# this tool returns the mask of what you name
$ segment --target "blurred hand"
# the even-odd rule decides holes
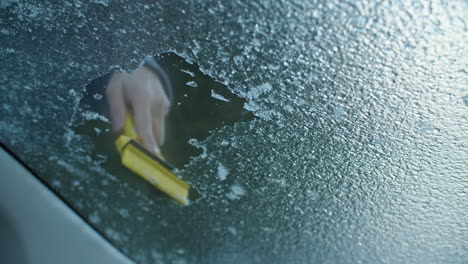
[[[123,132],[127,112],[131,110],[134,119],[136,131],[142,141],[144,147],[155,154],[159,152],[159,147],[164,143],[165,122],[165,118],[169,110],[170,102],[157,75],[149,69],[143,66],[131,74],[123,72],[115,72],[110,78],[107,86],[106,93],[110,108],[110,114],[112,122],[113,132],[118,133]]]

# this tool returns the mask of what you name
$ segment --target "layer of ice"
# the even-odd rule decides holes
[[[0,79],[0,141],[11,149],[82,214],[90,217],[99,212],[95,226],[138,263],[173,263],[179,260],[189,263],[350,263],[369,262],[462,263],[468,258],[464,234],[466,154],[467,57],[466,2],[462,0],[446,1],[327,1],[323,0],[301,1],[179,1],[176,8],[172,1],[127,2],[123,1],[27,1],[1,0],[0,53],[2,72]],[[204,151],[176,173],[199,189],[203,198],[184,208],[170,201],[117,164],[104,166],[102,154],[111,160],[115,152],[108,122],[79,104],[89,81],[107,73],[111,64],[132,70],[145,56],[173,50],[199,66],[203,72],[229,87],[232,92],[247,99],[245,108],[254,112],[258,119],[215,130],[205,141],[191,141]],[[225,180],[219,180],[219,163],[229,170]],[[95,142],[109,145],[109,149],[97,149]],[[122,217],[124,208],[131,217]]]
[[[226,194],[227,197],[232,200],[237,200],[241,198],[245,195],[247,194],[247,193],[244,187],[239,184],[232,184],[230,188],[230,192]]]
[[[190,81],[185,84],[192,87],[197,87],[198,86],[196,82],[192,81]]]
[[[196,75],[194,73],[188,70],[181,70],[182,72],[186,73],[191,76],[193,77]]]
[[[223,95],[218,94],[212,90],[211,91],[211,96],[216,99],[227,102],[230,102],[230,100],[222,96]]]
[[[218,166],[218,179],[222,181],[226,180],[227,176],[229,172],[229,171],[224,165],[220,163]]]

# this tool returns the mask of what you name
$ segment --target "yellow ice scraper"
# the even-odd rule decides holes
[[[178,178],[172,171],[173,167],[166,163],[159,152],[157,156],[145,149],[140,143],[141,141],[135,131],[133,121],[131,115],[128,113],[123,134],[118,137],[115,143],[120,154],[122,164],[129,169],[183,205],[189,205],[189,197],[190,185]]]

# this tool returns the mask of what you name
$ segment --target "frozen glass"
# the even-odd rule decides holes
[[[118,0],[30,1],[2,0],[0,4],[0,140],[16,153],[95,227],[138,263],[464,263],[468,258],[467,212],[468,138],[468,66],[467,2],[462,0],[368,1],[334,0],[290,1],[122,1]],[[177,173],[196,187],[203,197],[185,208],[135,182],[131,176],[121,176],[104,165],[114,155],[96,151],[95,130],[78,130],[91,122],[99,123],[104,132],[111,127],[107,117],[82,105],[88,84],[117,65],[129,70],[135,68],[147,55],[156,55],[170,51],[199,66],[202,73],[225,85],[231,93],[245,100],[244,108],[256,117],[248,121],[231,123],[214,130],[204,140],[191,140],[191,144],[199,150]]]

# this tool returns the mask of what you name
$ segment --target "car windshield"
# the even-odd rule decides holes
[[[147,263],[462,263],[468,259],[466,183],[468,168],[468,88],[467,1],[404,1],[289,0],[219,1],[139,1],[109,0],[26,1],[4,0],[0,2],[0,65],[0,141],[19,157],[96,229],[137,263]],[[123,167],[114,148],[109,116],[88,103],[104,105],[103,78],[114,65],[131,72],[148,56],[159,58],[170,55],[171,78],[184,81],[175,90],[195,88],[205,92],[198,102],[198,122],[176,121],[167,139],[178,140],[185,152],[172,152],[168,144],[165,150],[176,165],[176,174],[195,188],[201,197],[182,207]],[[181,105],[197,101],[189,92],[179,94]]]

